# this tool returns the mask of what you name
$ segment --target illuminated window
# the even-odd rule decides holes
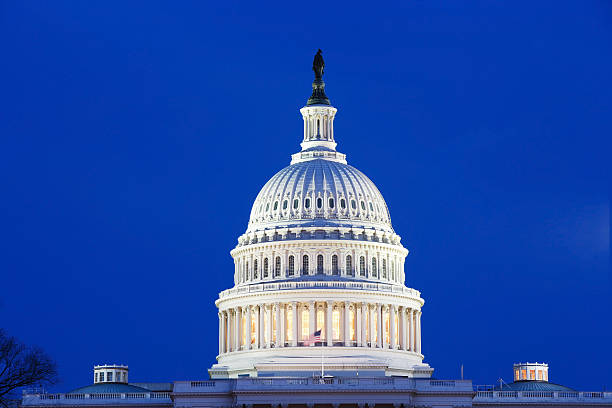
[[[371,274],[373,277],[377,277],[377,262],[376,258],[372,258],[372,270]]]
[[[527,378],[526,369],[522,369],[524,370],[521,370],[521,380],[526,380]]]
[[[365,276],[365,257],[361,256],[360,259],[360,274],[361,276]]]
[[[317,258],[317,273],[319,274],[323,274],[324,264],[323,266],[324,260],[323,255],[318,255]]]
[[[547,371],[544,371],[543,374],[543,379],[544,381],[548,381]]]
[[[382,261],[382,278],[386,279],[387,277],[386,259],[383,258]]]
[[[280,276],[281,266],[281,259],[280,257],[276,257],[275,264],[275,269],[274,273],[275,277],[279,277]]]
[[[299,200],[298,199],[294,199],[293,204],[293,208],[296,209],[297,209],[299,204]]]
[[[517,368],[517,370],[515,370],[514,375],[514,380],[516,381],[520,380],[520,372]]]
[[[537,380],[542,380],[542,372],[543,371],[539,370],[537,372]]]
[[[263,276],[264,278],[268,277],[268,258],[264,258],[263,267]]]
[[[346,274],[349,275],[353,275],[352,264],[352,259],[351,255],[347,255],[346,258]]]
[[[252,313],[251,316],[250,329],[251,327],[250,334],[250,343],[253,344],[256,342],[256,333],[257,317],[255,313]]]
[[[317,326],[314,330],[321,330],[321,338],[326,340],[325,313],[323,309],[319,309],[316,314],[316,318]]]
[[[309,312],[307,309],[303,309],[302,312],[302,330],[301,332],[302,336],[302,340],[304,340],[308,339],[309,335]]]
[[[535,380],[535,370],[530,370],[529,373],[529,379],[531,380]]]
[[[294,257],[295,256],[291,255],[289,257],[289,268],[288,275],[293,277],[295,268],[294,263]]]
[[[339,271],[338,270],[338,259],[337,255],[333,255],[332,258],[332,274],[334,275],[338,275]]]
[[[241,319],[241,344],[246,345],[247,333],[246,317],[244,314]]]
[[[287,318],[286,325],[286,333],[287,341],[293,341],[293,315],[294,311],[293,308],[287,308],[286,313],[286,320]]]
[[[254,270],[253,274],[255,280],[256,279],[258,278],[258,260],[254,260]]]
[[[384,334],[384,341],[386,344],[390,344],[390,314],[388,311],[384,311],[386,312],[383,312]]]
[[[340,339],[340,312],[338,309],[334,309],[332,313],[332,338],[335,342],[336,341]]]

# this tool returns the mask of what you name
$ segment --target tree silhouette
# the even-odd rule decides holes
[[[0,329],[0,406],[8,407],[10,402],[15,396],[15,392],[22,387],[51,385],[56,383],[58,378],[56,364],[42,349],[25,345],[12,336],[8,336],[4,330]]]

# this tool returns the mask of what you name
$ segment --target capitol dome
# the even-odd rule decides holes
[[[290,165],[277,172],[261,189],[253,204],[248,225],[231,254],[234,261],[234,287],[222,291],[216,304],[219,310],[219,353],[216,363],[209,371],[212,378],[232,378],[240,376],[308,376],[325,366],[329,374],[397,375],[411,377],[430,377],[434,370],[423,362],[421,351],[421,308],[424,303],[419,291],[406,286],[405,258],[409,254],[392,227],[389,211],[380,191],[366,175],[347,163],[346,155],[337,151],[333,124],[337,109],[331,105],[324,91],[322,56],[318,53],[313,66],[315,73],[312,96],[300,111],[303,119],[303,137],[300,150],[292,155]]]
[[[382,232],[393,233],[389,213],[383,197],[372,181],[364,174],[352,166],[340,162],[323,159],[314,159],[293,164],[281,170],[266,183],[258,195],[252,208],[247,232],[283,227],[314,226],[337,226],[352,227],[357,225]]]

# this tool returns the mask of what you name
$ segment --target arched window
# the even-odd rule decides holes
[[[340,201],[340,207],[343,209],[347,208],[346,207],[346,202],[344,198],[343,197]]]
[[[293,204],[293,208],[296,209],[297,209],[299,204],[299,200],[298,199],[294,199]]]
[[[317,258],[317,273],[319,274],[323,274],[324,270],[324,260],[323,255],[318,255]]]
[[[304,203],[304,207],[307,209],[311,208],[310,207],[310,198],[306,198]]]
[[[383,258],[382,261],[382,278],[385,279],[387,278],[386,259]]]
[[[333,275],[337,275],[339,274],[338,265],[338,257],[337,255],[333,255],[332,258],[332,273]]]
[[[373,257],[372,260],[372,270],[371,274],[373,277],[377,277],[378,275],[377,265],[377,261],[376,258]]]
[[[365,204],[362,200],[360,203],[361,205],[361,209],[365,211],[366,209]]]
[[[266,206],[265,211],[268,212],[269,210],[270,203],[267,203]]]
[[[280,276],[281,266],[281,259],[280,257],[276,257],[275,264],[275,268],[274,275],[275,277],[279,277]]]
[[[370,211],[372,211],[373,213],[374,209],[372,203],[372,202],[369,203]]]
[[[263,278],[267,278],[268,276],[268,258],[264,258],[263,267]]]
[[[365,268],[365,257],[361,256],[360,259],[360,276],[364,276],[366,275]]]
[[[258,259],[254,260],[254,270],[253,275],[254,279],[257,279],[258,277]]]
[[[278,201],[275,201],[274,203],[273,210],[275,210],[275,212],[278,208]]]
[[[357,210],[355,209],[357,208],[355,200],[351,200],[351,206],[353,210]]]
[[[307,275],[309,272],[309,260],[308,255],[304,255],[303,258],[302,273],[303,275]]]
[[[334,200],[333,198],[329,198],[328,203],[330,209],[333,209],[334,207]]]
[[[246,280],[249,281],[250,279],[250,275],[249,264],[250,263],[246,262]]]
[[[320,209],[321,209],[323,205],[323,201],[320,197],[318,198],[317,199],[317,208]]]
[[[346,274],[349,275],[353,276],[352,255],[347,255],[346,258]]]
[[[393,280],[395,279],[395,264],[393,260],[391,260],[390,267],[390,279]]]
[[[288,201],[286,200],[283,201],[282,209],[285,210],[286,210],[288,205]]]
[[[289,257],[289,262],[288,275],[293,277],[295,268],[294,263],[294,257],[295,256],[291,255]]]

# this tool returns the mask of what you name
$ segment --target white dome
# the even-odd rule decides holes
[[[369,178],[357,169],[349,165],[324,159],[315,159],[290,165],[277,173],[266,183],[258,195],[252,208],[247,233],[265,229],[302,226],[351,227],[363,227],[392,232],[390,217],[386,204],[380,192]]]

